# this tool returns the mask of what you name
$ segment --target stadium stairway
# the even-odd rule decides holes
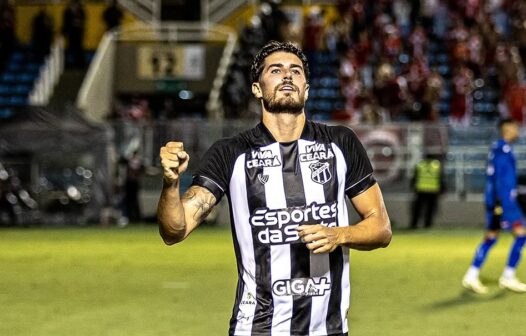
[[[74,104],[76,100],[78,93],[84,79],[87,69],[71,68],[73,69],[65,69],[56,86],[53,95],[50,100],[49,106],[54,107],[60,108],[68,104]]]
[[[28,105],[28,97],[33,88],[35,81],[38,77],[43,61],[34,59],[29,49],[20,46],[16,51],[11,54],[3,70],[0,74],[0,119],[6,119],[10,117],[14,114],[17,107]]]

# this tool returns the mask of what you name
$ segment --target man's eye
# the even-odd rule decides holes
[[[300,75],[302,73],[298,70],[292,70],[292,73],[296,75]]]
[[[276,74],[276,73],[280,73],[280,70],[278,69],[275,69],[271,70],[271,73]]]

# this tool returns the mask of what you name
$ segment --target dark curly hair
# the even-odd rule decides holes
[[[295,55],[302,61],[304,73],[308,83],[309,77],[309,73],[308,62],[307,58],[301,49],[289,42],[270,41],[258,51],[253,60],[251,68],[251,76],[252,82],[258,82],[263,69],[264,64],[264,60],[271,54],[277,52],[286,52],[291,53]]]

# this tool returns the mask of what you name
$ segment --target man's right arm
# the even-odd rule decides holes
[[[208,215],[216,203],[216,199],[212,193],[205,188],[198,186],[191,186],[181,198],[178,187],[171,186],[164,184],[158,206],[158,217],[160,234],[166,244],[171,245],[179,242],[185,239]]]
[[[160,234],[166,244],[171,245],[179,242],[185,239],[206,217],[216,203],[216,199],[214,195],[205,188],[198,186],[191,186],[181,198],[180,193],[180,176],[187,168],[189,160],[189,156],[184,150],[183,144],[179,142],[169,142],[160,150],[161,163],[163,170],[163,187],[159,201],[157,213],[158,217]]]

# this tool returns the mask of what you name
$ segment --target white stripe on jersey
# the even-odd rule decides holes
[[[282,209],[287,207],[287,202],[284,187],[282,169],[282,165],[274,167],[264,167],[264,174],[269,176],[269,180],[265,184],[266,206],[270,209]],[[272,335],[280,333],[290,333],[292,316],[293,300],[292,296],[278,296],[273,293],[274,308],[272,322]],[[291,279],[291,267],[290,244],[284,244],[282,245],[273,245],[270,247],[271,255],[271,284],[278,280]],[[275,143],[261,149],[266,150],[270,150],[273,156],[281,157],[280,148],[279,143]]]
[[[349,226],[348,212],[345,200],[345,181],[346,177],[345,175],[348,168],[342,152],[339,147],[333,143],[332,146],[333,151],[336,157],[336,162],[340,162],[337,166],[338,184],[339,184],[338,193],[338,220],[339,226]],[[340,310],[342,319],[343,333],[348,332],[348,326],[347,315],[350,303],[350,290],[349,263],[350,259],[349,250],[347,247],[342,246],[343,258],[344,259],[342,276],[341,303]]]
[[[248,223],[250,215],[247,198],[246,183],[244,178],[231,179],[230,185],[231,200],[237,240],[239,244],[243,268],[243,272],[242,279],[244,283],[243,293],[239,307],[235,335],[250,335],[256,306],[255,304],[242,304],[243,302],[248,303],[255,300],[256,296],[256,285],[255,278],[256,270],[251,227]],[[236,159],[233,171],[233,176],[245,176],[245,153]]]
[[[327,291],[323,296],[312,296],[311,319],[309,329],[310,335],[327,335],[326,319],[331,291]],[[314,202],[318,204],[322,204],[326,202],[323,184],[317,183],[312,180],[310,167],[311,161],[300,162],[304,188],[305,192],[306,204],[310,204]],[[310,276],[317,279],[324,277],[330,280],[330,268],[329,255],[325,253],[323,254],[314,254],[310,253]],[[300,154],[306,153],[306,146],[314,144],[314,141],[298,140],[298,150]]]

